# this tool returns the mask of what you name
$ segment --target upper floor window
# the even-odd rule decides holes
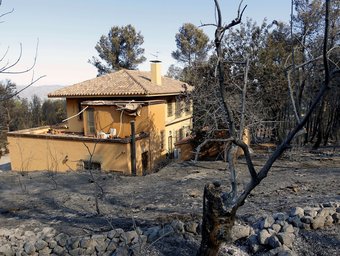
[[[95,134],[95,125],[94,110],[93,108],[89,108],[85,111],[87,111],[87,124],[88,134],[92,134],[91,135]]]
[[[172,101],[169,101],[167,104],[167,116],[169,117],[173,116],[174,112],[173,114],[173,105]]]
[[[177,99],[176,101],[175,108],[175,113],[176,117],[180,117],[181,116],[182,108],[182,101],[181,99]]]

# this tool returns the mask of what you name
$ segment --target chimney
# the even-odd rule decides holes
[[[161,70],[161,61],[156,60],[152,60],[154,61],[151,61],[151,82],[156,85],[162,85]]]

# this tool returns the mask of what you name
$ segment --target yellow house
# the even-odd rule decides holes
[[[50,127],[42,127],[8,133],[8,138],[12,169],[20,171],[48,170],[57,171],[63,171],[93,168],[111,171],[116,171],[134,175],[142,175],[150,172],[155,169],[160,162],[173,153],[175,143],[183,138],[189,133],[192,123],[192,101],[186,100],[185,93],[193,88],[181,81],[161,76],[161,64],[157,61],[151,63],[151,72],[147,72],[132,70],[123,70],[112,73],[63,88],[49,94],[49,98],[66,98],[67,112],[66,126],[61,129],[57,129]]]

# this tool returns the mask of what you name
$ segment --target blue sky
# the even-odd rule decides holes
[[[87,60],[96,55],[95,46],[101,35],[106,34],[112,26],[132,24],[144,37],[145,56],[147,61],[139,66],[139,70],[149,70],[149,60],[153,59],[156,54],[163,63],[163,73],[166,73],[168,66],[177,62],[171,57],[171,52],[176,50],[175,35],[182,24],[188,22],[198,25],[202,23],[214,23],[214,0],[138,0],[99,0],[95,1],[83,0],[34,0],[30,1],[24,0],[3,0],[0,10],[0,14],[9,11],[14,7],[14,12],[0,19],[0,29],[1,33],[0,46],[0,57],[4,54],[8,46],[10,50],[2,64],[7,61],[12,62],[19,56],[21,42],[23,46],[23,53],[21,61],[13,71],[28,68],[33,61],[37,40],[39,39],[38,59],[34,71],[34,78],[45,75],[36,85],[69,85],[96,77],[97,70]],[[248,6],[244,14],[244,18],[249,17],[261,23],[263,19],[288,21],[290,14],[290,0],[243,0]],[[224,19],[227,23],[234,19],[239,1],[235,0],[220,0]],[[33,72],[28,74],[18,75],[10,75],[0,74],[0,80],[10,79],[19,85],[26,85],[32,80]],[[213,33],[212,28],[204,28],[205,32],[211,37]]]

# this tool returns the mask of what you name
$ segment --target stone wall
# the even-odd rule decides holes
[[[48,227],[31,231],[25,231],[25,227],[21,227],[14,229],[0,229],[0,255],[12,256],[13,255],[86,255],[114,255],[118,256],[131,255],[148,255],[148,251],[153,243],[162,242],[163,237],[172,236],[180,236],[184,239],[199,239],[200,227],[199,223],[192,221],[185,223],[179,220],[173,220],[171,223],[161,226],[150,227],[143,230],[139,228],[131,231],[125,231],[122,229],[115,229],[105,233],[82,236],[69,236],[63,233],[57,233],[55,229]],[[327,203],[317,206],[301,208],[297,207],[293,208],[289,213],[280,212],[263,218],[254,222],[252,226],[242,223],[236,223],[233,228],[232,241],[243,239],[248,251],[252,254],[257,254],[265,251],[267,255],[296,255],[293,250],[293,245],[296,237],[300,229],[318,229],[333,225],[340,224],[340,203]],[[239,249],[228,247],[221,248],[228,255],[247,255]]]

